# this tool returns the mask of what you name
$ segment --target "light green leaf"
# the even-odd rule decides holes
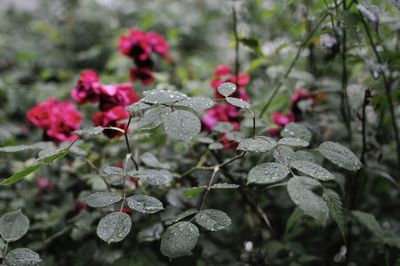
[[[205,210],[199,211],[194,218],[195,222],[207,230],[211,231],[215,231],[226,230],[231,224],[231,220],[229,216],[224,212],[216,209],[207,209]]]
[[[115,242],[119,242],[123,240],[129,233],[131,229],[132,223],[130,216],[128,214],[121,212],[114,212],[107,215],[101,219],[97,227],[96,233],[101,239],[109,244]]]
[[[230,82],[225,82],[220,85],[219,85],[217,89],[220,94],[226,97],[232,94],[237,90],[236,85]]]
[[[184,193],[186,197],[190,199],[191,198],[195,197],[201,193],[205,190],[206,186],[199,186],[197,187],[193,187],[185,190]]]
[[[65,156],[69,153],[69,149],[67,148],[61,148],[63,149],[51,150],[44,150],[39,153],[39,157],[37,159],[38,162],[42,162],[46,164],[52,163],[52,162],[61,158]]]
[[[181,92],[168,90],[161,89],[158,89],[154,90],[146,91],[145,96],[140,100],[143,102],[153,104],[168,104],[176,102],[184,99],[188,97],[187,95]]]
[[[252,168],[249,173],[247,179],[248,183],[263,184],[268,184],[277,182],[283,179],[288,175],[289,171],[286,166],[283,165],[279,163],[263,163]]]
[[[18,249],[14,249],[7,253],[5,257],[5,261],[6,265],[11,266],[31,266],[40,265],[42,261],[37,253],[27,248],[16,248]]]
[[[354,153],[349,150],[349,149],[338,143],[333,142],[329,141],[325,141],[319,146],[318,151],[328,160],[342,168],[353,171],[359,170],[362,166],[362,164]]]
[[[83,201],[91,207],[92,207],[96,208],[109,206],[118,202],[122,200],[122,197],[112,192],[96,192],[83,199]]]
[[[329,217],[329,210],[327,205],[325,201],[319,196],[315,194],[312,190],[322,185],[319,182],[313,179],[307,177],[301,176],[295,176],[288,180],[287,189],[290,197],[295,204],[302,209],[305,214],[310,216],[314,218],[320,222],[324,227]]]
[[[171,108],[164,106],[158,106],[160,107],[153,108],[148,110],[144,113],[142,118],[139,120],[138,125],[138,129],[143,130],[149,130],[157,127],[163,123],[168,115],[171,113]]]
[[[291,138],[283,137],[285,138],[281,138],[278,142],[278,144],[283,145],[298,147],[305,147],[309,146],[309,142],[302,139],[296,138]]]
[[[383,234],[384,235],[381,227],[375,217],[375,216],[369,213],[364,212],[360,211],[352,211],[352,213],[360,223],[366,227],[379,241],[383,243],[384,242],[383,237],[384,239]]]
[[[267,137],[254,137],[256,138],[252,138],[246,139],[240,142],[237,148],[237,150],[241,150],[245,151],[261,153],[259,152],[267,152],[273,150],[276,146],[277,144],[275,140],[271,138]]]
[[[28,231],[30,224],[30,222],[28,218],[23,214],[21,210],[16,210],[18,211],[14,211],[6,213],[0,217],[0,234],[3,239],[8,242],[13,242],[23,237]]]
[[[189,222],[179,222],[168,227],[162,236],[160,249],[162,254],[170,258],[175,258],[183,256],[189,254],[196,245],[198,241],[199,235],[199,231],[197,227],[193,224]]]
[[[181,106],[190,108],[195,111],[201,113],[199,112],[203,112],[203,111],[213,107],[215,104],[215,103],[212,99],[204,97],[189,97],[187,98],[182,100],[174,104],[174,106]]]
[[[34,165],[33,165],[26,168],[20,171],[5,179],[0,182],[0,185],[10,185],[22,179],[23,178],[39,169],[45,165],[44,163],[39,163]]]
[[[166,119],[164,125],[165,130],[168,136],[175,139],[183,141],[187,143],[190,142],[193,137],[199,134],[201,129],[201,125],[200,121],[197,116],[192,113],[188,111],[182,110],[176,110],[169,115]]]
[[[335,176],[327,170],[321,166],[312,162],[301,160],[295,160],[290,163],[290,167],[291,166],[297,170],[307,175],[323,181],[331,180],[335,179]]]
[[[162,202],[158,200],[159,199],[150,196],[144,195],[134,195],[127,198],[127,203],[129,207],[133,210],[143,213],[148,214],[152,214],[160,211],[164,209]]]
[[[102,133],[104,129],[104,128],[100,126],[96,126],[98,127],[87,128],[74,131],[72,133],[76,134],[80,136],[93,135],[98,135]]]
[[[169,184],[172,181],[173,177],[171,173],[169,171],[165,170],[164,170],[142,169],[138,171],[129,171],[127,175],[132,176],[149,184],[155,186],[160,186]]]
[[[286,125],[281,132],[281,136],[285,138],[294,138],[301,139],[307,142],[310,142],[312,135],[310,131],[304,126],[300,124],[294,123],[290,123]]]
[[[249,103],[239,98],[227,97],[226,100],[228,103],[232,105],[240,108],[248,109],[252,106]]]
[[[344,240],[345,238],[345,225],[342,202],[340,197],[334,190],[328,189],[324,189],[323,196],[326,202],[330,212],[331,217],[332,217],[338,226],[341,233],[343,237]]]

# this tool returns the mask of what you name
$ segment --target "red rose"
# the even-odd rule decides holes
[[[121,36],[118,46],[121,53],[127,56],[141,60],[145,60],[149,58],[152,51],[152,47],[145,33],[137,30],[136,28],[132,28],[127,35]]]
[[[93,121],[95,126],[110,127],[116,127],[125,130],[126,126],[126,124],[119,121],[129,118],[129,113],[124,108],[120,106],[116,106],[109,110],[104,112],[100,112],[94,115],[93,117]],[[102,132],[108,137],[111,138],[118,137],[123,135],[123,133],[116,130],[108,129],[107,129]]]
[[[280,126],[284,126],[291,122],[294,122],[295,120],[295,119],[292,113],[289,112],[289,113],[285,115],[279,112],[275,112],[272,116],[273,121],[276,125]]]
[[[45,138],[58,142],[65,141],[71,141],[76,139],[77,135],[72,134],[72,131],[79,129],[83,118],[79,111],[75,107],[72,103],[68,101],[62,102],[57,101],[55,98],[51,98],[41,103],[40,103],[29,110],[27,115],[29,120],[36,126],[45,130],[44,133]]]
[[[100,82],[99,77],[96,72],[95,72],[91,70],[86,70],[81,73],[80,78],[74,88],[70,96],[76,100],[78,104],[82,104],[88,102],[97,102],[99,99],[100,90],[101,86]]]
[[[149,32],[145,34],[154,51],[160,55],[167,58],[169,50],[169,46],[167,42],[164,37],[157,33],[153,32]]]
[[[139,97],[137,93],[133,89],[132,85],[129,83],[122,83],[124,84],[107,85],[103,85],[101,88],[100,102],[99,106],[100,110],[105,111],[109,110],[116,106],[120,106],[124,107],[133,103],[139,101]]]

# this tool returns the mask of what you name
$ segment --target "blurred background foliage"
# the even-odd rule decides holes
[[[240,71],[249,73],[252,81],[246,89],[258,114],[273,94],[273,100],[260,120],[266,129],[272,125],[271,114],[277,111],[285,112],[289,108],[291,95],[297,86],[315,93],[318,97],[318,104],[314,112],[307,114],[304,122],[316,135],[313,141],[332,140],[345,143],[358,155],[365,151],[365,170],[358,174],[357,208],[373,213],[385,229],[400,234],[399,191],[399,167],[387,95],[382,79],[383,72],[389,79],[397,124],[400,124],[399,60],[400,14],[398,1],[360,1],[367,11],[359,7],[357,1],[346,1],[352,4],[347,11],[335,7],[336,1],[322,0],[275,1],[269,0],[227,1],[203,0],[169,1],[125,0],[2,0],[0,4],[0,146],[38,142],[42,134],[27,123],[26,111],[35,104],[53,96],[61,100],[67,99],[81,71],[90,68],[99,72],[103,83],[129,82],[130,61],[119,54],[117,47],[119,36],[133,26],[143,31],[155,31],[164,35],[169,42],[173,63],[156,63],[157,81],[151,88],[161,84],[167,84],[192,95],[214,95],[210,83],[215,67],[220,64],[234,66],[235,56],[231,7],[235,5],[238,15],[238,29],[240,37]],[[21,245],[30,247],[38,251],[44,259],[44,265],[162,265],[171,263],[159,254],[159,241],[141,243],[139,230],[159,219],[137,216],[131,239],[118,244],[109,246],[97,239],[93,232],[93,221],[99,218],[99,211],[77,212],[74,207],[81,191],[91,188],[96,190],[99,181],[87,172],[84,160],[69,158],[68,163],[56,164],[30,176],[27,182],[20,182],[11,189],[0,187],[0,212],[21,208],[33,221],[30,232]],[[174,265],[293,265],[343,265],[345,244],[339,232],[332,223],[323,230],[307,217],[298,222],[289,235],[284,234],[286,221],[294,209],[283,189],[275,188],[258,192],[253,198],[271,215],[271,221],[278,235],[273,237],[259,224],[234,191],[212,195],[210,202],[232,215],[233,227],[229,233],[219,233],[204,237],[192,256],[174,260]],[[378,244],[362,226],[355,225],[354,232],[353,261],[360,265],[394,265],[399,249]],[[189,166],[193,158],[181,158],[182,154],[189,153],[184,146],[167,142],[161,133],[156,132],[152,137],[142,136],[137,140],[146,152],[161,143],[166,147],[156,155],[162,161]],[[98,165],[121,162],[123,145],[117,141],[109,142],[103,139],[96,142],[102,144],[84,143],[83,148]],[[346,29],[347,92],[350,108],[350,136],[340,110],[343,85],[342,28]],[[4,177],[30,163],[30,154],[8,155],[0,154],[0,176]],[[159,192],[176,212],[191,204],[178,187]],[[57,186],[53,192],[47,193],[36,187],[34,179],[47,176]],[[366,23],[383,61],[378,62],[365,30]],[[362,121],[359,117],[365,108],[367,145],[362,142]],[[342,192],[354,173],[335,173],[342,182]],[[236,165],[239,177],[246,175],[241,167],[249,168],[258,158],[252,158],[243,165]],[[304,48],[289,75],[282,78],[301,47]],[[87,115],[85,125],[90,126],[91,106],[79,106]],[[366,89],[372,92],[370,103],[365,105],[363,100]],[[148,88],[136,82],[133,87],[140,92]],[[276,96],[273,89],[280,81],[282,85]],[[151,230],[150,239],[157,239],[157,231]]]

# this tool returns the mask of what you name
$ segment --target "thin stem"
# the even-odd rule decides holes
[[[341,109],[342,117],[347,129],[350,146],[352,142],[351,121],[351,111],[348,98],[347,89],[348,80],[347,65],[347,31],[345,25],[341,25],[342,27],[342,38],[341,61],[342,65],[341,84],[342,89],[341,98]],[[347,11],[346,0],[343,0],[342,4],[342,8],[345,13]]]
[[[133,115],[130,115],[128,121],[128,122],[124,131],[124,136],[128,152],[128,153],[130,156],[130,158],[134,164],[136,170],[139,170],[139,166],[135,159],[133,158],[129,142],[128,135],[128,130],[131,122],[132,116]]]
[[[199,209],[197,210],[201,211],[203,209],[205,201],[207,197],[215,178],[217,173],[220,169],[218,166],[215,166],[211,177],[209,183],[204,192],[202,198]]]
[[[235,42],[235,78],[236,76],[235,83],[236,87],[238,87],[239,75],[240,68],[239,53],[240,52],[239,49],[240,42],[238,33],[237,28],[237,15],[236,10],[234,5],[232,5],[232,11],[233,31]]]
[[[381,70],[381,74],[384,86],[385,92],[388,102],[389,110],[391,118],[393,130],[395,138],[397,153],[397,157],[398,163],[400,166],[400,139],[398,126],[396,120],[393,101],[391,93],[391,83],[388,79],[385,72]],[[359,15],[364,28],[371,47],[379,64],[383,64],[383,61],[377,49],[368,26],[361,12],[359,11]]]
[[[120,209],[120,212],[122,212],[126,199],[126,186],[127,170],[127,166],[128,162],[132,156],[131,155],[129,152],[127,155],[126,153],[125,159],[123,171],[123,198]]]
[[[365,163],[366,145],[366,108],[369,102],[370,92],[371,91],[367,90],[364,93],[364,97],[362,109],[362,115],[361,119],[362,125],[362,149],[361,153],[360,160],[365,167]]]
[[[329,12],[326,12],[321,18],[316,25],[309,33],[305,40],[301,43],[300,47],[297,52],[289,67],[285,73],[282,79],[286,79],[288,77],[299,58],[302,52],[312,38],[324,21],[329,14]],[[276,86],[273,91],[272,94],[266,103],[262,108],[259,117],[262,117],[267,110],[269,106],[279,91],[284,82],[280,81]]]

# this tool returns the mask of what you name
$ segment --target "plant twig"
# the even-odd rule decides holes
[[[139,170],[139,166],[135,159],[133,158],[129,142],[128,135],[128,130],[131,122],[132,116],[133,115],[130,115],[128,121],[128,122],[124,131],[124,136],[128,152],[128,153],[130,156],[130,158],[134,164],[136,170]]]
[[[296,54],[289,67],[286,71],[282,79],[286,79],[288,77],[299,58],[302,52],[322,24],[328,16],[330,12],[326,12],[320,19],[314,28],[311,30],[306,38],[301,44]],[[270,97],[262,108],[259,117],[262,117],[266,111],[279,91],[284,82],[280,81],[275,87]]]

